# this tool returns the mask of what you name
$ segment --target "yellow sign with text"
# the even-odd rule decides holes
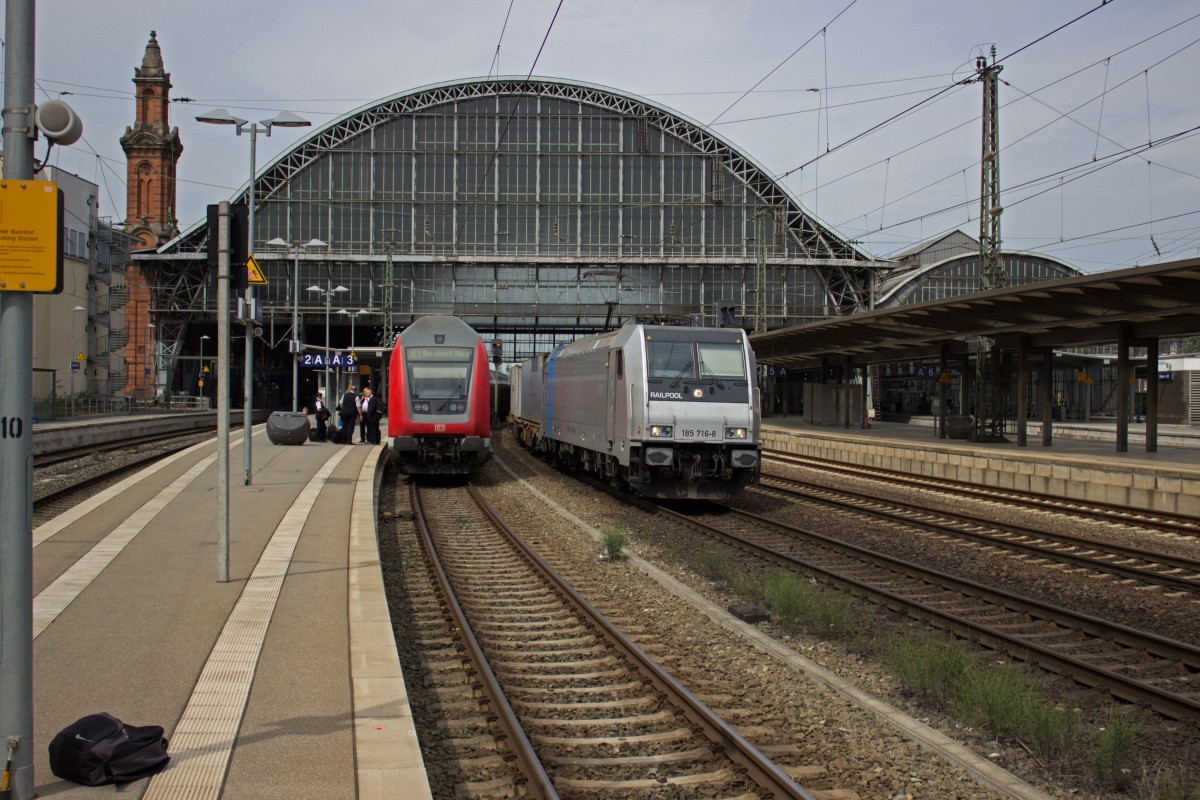
[[[59,293],[62,289],[62,193],[53,182],[5,179],[0,181],[0,291],[40,293]]]

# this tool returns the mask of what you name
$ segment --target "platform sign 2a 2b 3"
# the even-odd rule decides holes
[[[63,194],[53,182],[6,179],[0,181],[0,291],[56,294],[62,292]]]

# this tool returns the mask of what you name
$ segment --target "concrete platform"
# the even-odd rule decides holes
[[[938,438],[931,425],[875,422],[870,429],[815,426],[796,418],[775,417],[762,420],[763,448],[933,477],[963,480],[1065,497],[1112,503],[1200,517],[1200,432],[1188,426],[1159,426],[1159,452],[1145,453],[1143,444],[1133,445],[1135,429],[1140,434],[1145,425],[1131,427],[1129,452],[1115,453],[1115,423],[1055,423],[1052,447],[1042,447],[1039,427],[1036,437],[1031,427],[1029,446],[1019,447],[1014,443],[984,443]]]
[[[375,500],[387,446],[308,444],[299,447],[271,445],[261,425],[254,429],[252,485],[242,486],[240,430],[230,437],[230,504],[229,581],[218,582],[216,439],[197,445],[143,471],[34,531],[34,631],[35,785],[38,797],[111,797],[113,787],[81,787],[56,778],[50,771],[45,748],[56,732],[83,715],[104,710],[132,724],[164,726],[173,760],[165,772],[121,789],[122,796],[153,798],[427,798],[431,796],[410,714],[382,582],[375,536]]]
[[[215,411],[181,411],[131,414],[106,417],[81,417],[34,424],[32,448],[35,456],[63,449],[102,445],[136,436],[186,432],[195,430],[216,429],[217,416]],[[241,428],[242,423],[242,409],[230,411],[230,425]],[[252,413],[256,425],[266,420],[270,411],[255,408]]]

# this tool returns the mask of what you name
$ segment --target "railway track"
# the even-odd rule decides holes
[[[202,430],[151,437],[143,437],[101,448],[90,448],[65,451],[74,453],[74,460],[83,459],[85,463],[66,480],[55,480],[49,488],[40,485],[38,469],[45,469],[46,465],[38,463],[35,468],[32,507],[35,524],[58,514],[77,503],[82,495],[91,493],[156,461],[192,446],[208,432]],[[152,445],[161,445],[146,452],[129,454],[116,464],[108,465],[92,461],[93,453],[113,453]],[[60,459],[56,464],[64,463],[67,459]]]
[[[1010,551],[1149,584],[1160,585],[1176,591],[1200,592],[1200,561],[1188,558],[1100,541],[1091,538],[1001,522],[981,516],[948,511],[935,505],[902,500],[846,489],[833,489],[813,482],[773,475],[764,475],[758,488],[806,502],[818,503],[842,511],[849,511],[937,535],[1006,549]]]
[[[901,472],[794,455],[778,451],[764,451],[764,455],[775,461],[788,465],[813,469],[830,474],[838,474],[887,482],[891,486],[902,486],[945,492],[960,498],[971,498],[1025,508],[1046,511],[1122,525],[1130,525],[1192,537],[1200,536],[1200,518],[1184,515],[1133,508],[1094,501],[1089,501],[996,487],[982,487],[967,482],[921,476],[917,477]]]
[[[726,508],[724,513],[709,520],[663,508],[659,512],[760,557],[812,575],[878,603],[972,639],[1131,702],[1150,707],[1169,718],[1200,721],[1200,648],[939,572],[749,512]]]
[[[411,498],[414,517],[442,598],[415,598],[413,606],[422,610],[417,629],[434,631],[440,646],[430,654],[436,695],[457,698],[468,720],[447,722],[448,728],[465,732],[452,750],[475,754],[462,762],[463,790],[472,796],[502,796],[612,798],[701,796],[739,798],[811,798],[784,770],[755,749],[601,615],[520,540],[473,488],[420,489],[413,485]],[[508,760],[486,752],[497,735],[503,738]],[[435,619],[433,607],[448,609],[453,620]]]
[[[34,457],[34,468],[39,469],[78,459],[111,452],[125,450],[136,447],[170,441],[185,436],[193,436],[199,434],[210,434],[216,431],[216,426],[209,428],[199,428],[182,433],[174,432],[133,437],[127,439],[96,445],[63,449],[45,453]]]

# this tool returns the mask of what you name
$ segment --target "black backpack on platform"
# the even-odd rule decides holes
[[[49,744],[49,760],[51,771],[58,777],[84,785],[95,786],[113,783],[127,783],[151,776],[165,768],[170,758],[166,751],[168,743],[160,726],[137,726],[127,725],[106,712],[86,716],[60,731]]]

